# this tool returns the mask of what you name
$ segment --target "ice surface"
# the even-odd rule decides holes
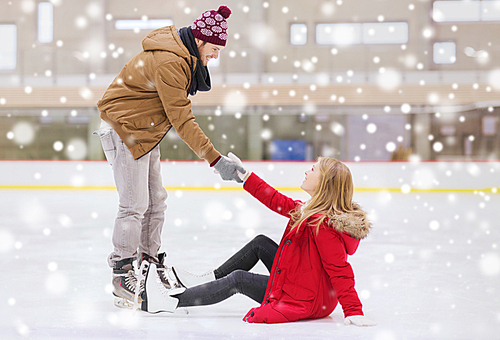
[[[500,196],[496,194],[485,195],[461,193],[356,193],[355,198],[375,219],[374,230],[350,259],[356,276],[356,287],[362,301],[366,316],[379,324],[375,327],[363,328],[344,326],[342,310],[339,306],[330,317],[318,320],[276,325],[247,324],[241,321],[247,310],[257,304],[240,294],[217,305],[189,308],[189,315],[180,310],[173,314],[150,315],[142,312],[135,313],[115,307],[110,292],[111,272],[105,260],[111,249],[111,233],[117,206],[117,193],[111,190],[3,190],[0,196],[0,259],[3,264],[0,285],[0,332],[2,339],[326,339],[420,339],[495,339],[500,331],[500,271],[498,215]],[[217,266],[254,236],[263,232],[278,242],[287,220],[271,212],[244,191],[171,191],[168,200],[167,218],[163,234],[163,249],[168,252],[168,261],[191,271],[202,273]],[[286,191],[290,197],[305,199],[304,192]],[[254,271],[266,273],[265,267],[259,264]]]

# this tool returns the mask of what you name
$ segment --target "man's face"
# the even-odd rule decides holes
[[[219,52],[222,50],[223,46],[213,44],[208,42],[204,43],[204,42],[198,39],[197,40],[197,44],[200,57],[201,60],[203,64],[203,66],[207,66],[209,60],[213,58],[216,59],[219,57]]]

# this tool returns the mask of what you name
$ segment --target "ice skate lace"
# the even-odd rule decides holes
[[[125,275],[125,285],[128,290],[135,293],[137,284],[137,279],[133,270],[129,270]]]
[[[134,311],[138,309],[140,309],[139,300],[139,296],[141,295],[145,288],[145,277],[149,267],[149,263],[146,261],[142,261],[137,277],[136,279],[134,275],[135,280],[134,297],[134,305],[133,307]]]
[[[158,289],[165,298],[170,298],[169,291],[163,284],[158,274],[156,277],[155,275],[155,281],[158,288]]]
[[[171,268],[167,267],[163,268],[158,268],[158,271],[164,280],[168,282],[172,290],[173,289],[178,288],[182,288]]]

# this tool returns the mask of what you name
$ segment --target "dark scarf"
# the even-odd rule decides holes
[[[192,75],[191,86],[188,92],[191,95],[195,95],[197,91],[209,91],[211,88],[211,82],[209,72],[207,67],[203,66],[195,40],[190,27],[184,27],[180,29],[179,28],[178,33],[183,43],[189,51],[192,57],[190,58],[197,57],[196,67],[194,71],[192,68],[192,63],[190,64],[191,68]]]

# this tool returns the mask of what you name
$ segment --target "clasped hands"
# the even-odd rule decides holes
[[[218,162],[214,165],[215,173],[220,175],[223,180],[233,180],[239,183],[243,183],[247,179],[251,172],[248,172],[244,169],[241,161],[236,155],[229,151],[228,156],[222,155]]]

